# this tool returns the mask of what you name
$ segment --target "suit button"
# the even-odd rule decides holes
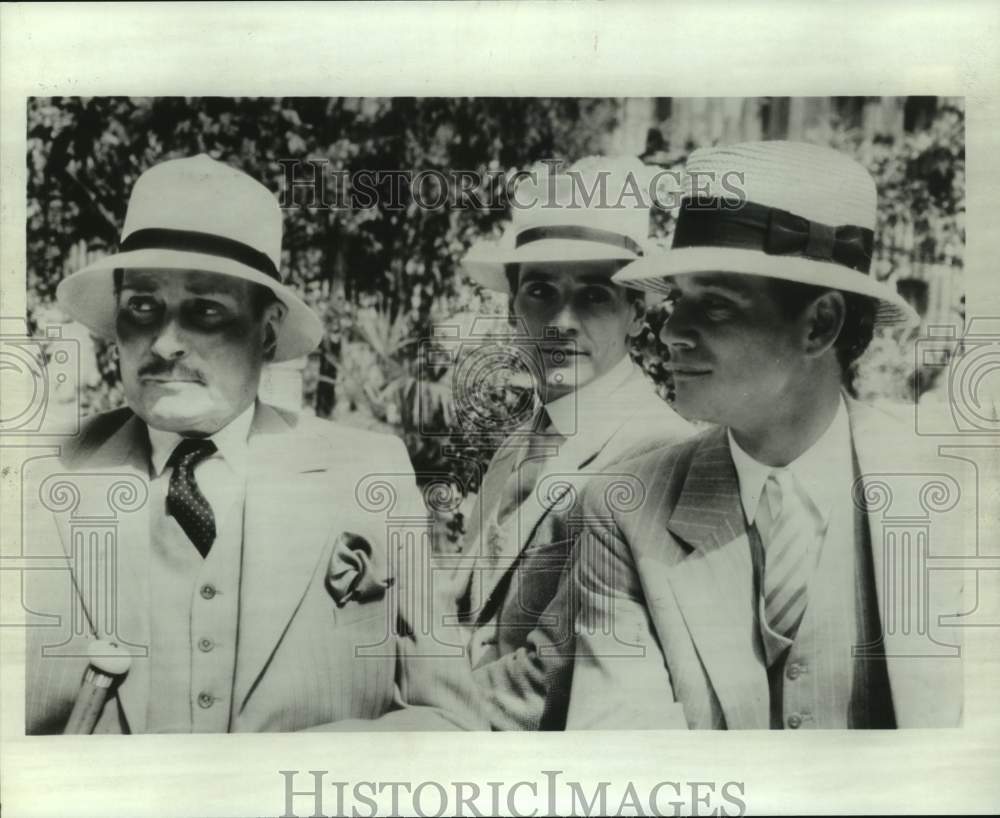
[[[788,718],[787,723],[788,727],[792,729],[796,729],[800,727],[802,720],[798,714],[794,714]]]
[[[211,651],[214,647],[214,643],[211,639],[207,638],[203,638],[199,640],[198,645],[199,649],[203,652],[207,652]]]
[[[198,697],[198,703],[201,708],[205,709],[209,708],[213,705],[214,701],[214,697],[210,694],[206,692],[201,692]]]
[[[210,584],[204,584],[200,590],[200,594],[204,599],[209,600],[213,598],[216,594],[216,590],[214,586]]]
[[[793,663],[788,668],[786,674],[788,679],[793,680],[797,679],[801,675],[802,671],[801,667],[797,664]]]

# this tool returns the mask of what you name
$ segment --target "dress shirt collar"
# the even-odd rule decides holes
[[[248,457],[248,437],[256,406],[255,402],[223,428],[208,438],[215,443],[218,453],[236,474],[242,474],[246,468]],[[163,472],[170,456],[183,437],[179,434],[156,429],[147,425],[151,446],[152,477],[159,477]]]
[[[819,512],[824,522],[828,522],[831,509],[842,483],[840,477],[846,474],[850,480],[852,456],[850,429],[846,406],[842,396],[835,417],[827,429],[815,443],[787,467],[792,472],[802,489]],[[731,430],[727,430],[730,451],[737,474],[741,501],[748,523],[754,523],[767,477],[775,468],[759,462],[746,453],[734,439]]]
[[[608,407],[619,390],[636,372],[637,367],[632,361],[630,355],[626,354],[621,361],[605,373],[574,392],[564,395],[546,404],[545,408],[556,431],[567,438],[586,433],[602,421],[607,412]],[[615,407],[615,417],[620,416],[620,409]]]

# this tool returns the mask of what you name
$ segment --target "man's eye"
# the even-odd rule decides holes
[[[147,296],[131,296],[126,303],[126,307],[133,316],[140,318],[149,318],[156,314],[159,310],[159,306],[154,298]]]
[[[731,305],[724,301],[714,299],[710,299],[703,303],[703,313],[711,320],[721,320],[729,317],[732,313]]]
[[[211,320],[223,318],[226,312],[221,305],[215,302],[207,301],[198,301],[195,306],[195,313],[202,318]]]
[[[542,299],[552,297],[553,289],[550,285],[542,283],[534,283],[528,285],[525,289],[526,294],[531,298]]]
[[[612,300],[612,294],[607,290],[600,287],[590,287],[585,292],[585,300],[591,304],[602,304],[607,303]]]

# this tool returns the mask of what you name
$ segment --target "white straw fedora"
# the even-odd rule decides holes
[[[877,301],[876,323],[884,325],[917,323],[917,313],[893,288],[869,275],[876,222],[877,193],[873,178],[858,162],[830,148],[797,142],[770,141],[701,149],[692,153],[685,168],[686,182],[670,250],[655,251],[620,270],[613,279],[618,283],[664,294],[671,289],[669,278],[678,274],[705,272],[733,272],[769,277],[861,294]]]
[[[461,266],[471,278],[489,289],[508,292],[507,266],[527,263],[617,260],[628,262],[644,256],[653,246],[649,239],[652,169],[634,157],[586,157],[562,172],[550,174],[548,164],[540,170],[527,172],[511,195],[512,220],[500,240],[482,240],[471,247]]]
[[[113,289],[113,270],[122,268],[194,270],[221,274],[251,281],[269,288],[288,310],[280,326],[274,361],[294,360],[314,349],[323,335],[322,321],[282,280],[280,275],[282,215],[276,199],[267,188],[243,172],[204,155],[165,161],[142,173],[132,189],[118,252],[106,256],[64,279],[56,289],[59,307],[98,336],[114,340],[116,306]]]

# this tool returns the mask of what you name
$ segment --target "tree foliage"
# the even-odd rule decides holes
[[[622,110],[620,100],[555,98],[33,98],[28,105],[27,274],[30,318],[48,313],[59,280],[94,255],[115,249],[131,189],[141,172],[166,159],[205,153],[242,169],[278,194],[288,187],[288,160],[300,160],[294,178],[309,178],[312,160],[335,186],[327,195],[334,207],[289,206],[284,210],[283,272],[324,319],[327,333],[305,371],[304,402],[316,414],[391,430],[405,440],[418,473],[448,474],[462,491],[476,491],[482,469],[502,437],[503,415],[518,400],[500,384],[484,384],[482,399],[496,413],[499,431],[488,435],[457,410],[453,367],[422,368],[419,352],[436,324],[447,323],[466,333],[471,316],[505,314],[506,300],[463,280],[457,265],[472,241],[500,231],[507,217],[504,192],[514,173],[544,159],[574,160],[606,151]],[[832,144],[858,157],[876,177],[880,201],[876,274],[894,282],[914,279],[913,269],[937,264],[960,269],[964,244],[964,124],[962,111],[946,107],[929,128],[895,140],[864,141],[857,130],[834,128]],[[357,207],[359,190],[335,188],[340,173],[466,170],[486,180],[472,192],[483,207],[418,207],[411,197],[390,196],[384,182],[370,206]],[[879,337],[859,369],[859,390],[863,397],[901,397],[909,393],[910,338],[892,334]],[[653,306],[632,353],[668,399],[671,388],[659,331],[667,316],[663,307]],[[115,362],[104,344],[97,344],[96,378],[83,395],[83,406],[104,410],[122,402]],[[673,227],[670,212],[654,211],[654,233],[666,241]],[[679,170],[693,145],[686,145],[667,164]],[[293,202],[303,203],[308,190],[292,189]]]

